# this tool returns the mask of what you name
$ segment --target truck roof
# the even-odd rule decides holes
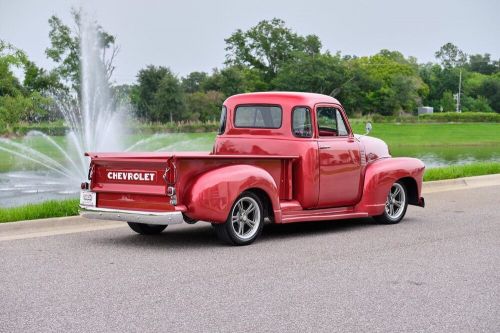
[[[300,92],[287,92],[274,91],[270,92],[260,92],[239,94],[231,96],[224,101],[224,104],[234,105],[241,104],[261,103],[278,104],[285,103],[285,104],[308,105],[313,105],[319,103],[333,103],[340,104],[338,100],[330,96],[321,94]]]

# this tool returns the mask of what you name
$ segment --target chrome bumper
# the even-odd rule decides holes
[[[160,225],[179,224],[184,222],[182,213],[177,211],[173,212],[146,212],[123,210],[92,207],[80,206],[80,216],[90,219],[109,220],[129,222],[149,224]]]

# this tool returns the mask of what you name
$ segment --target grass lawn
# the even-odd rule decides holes
[[[479,123],[413,124],[381,123],[373,123],[373,130],[369,135],[383,140],[390,146],[470,146],[493,145],[500,145],[500,123]],[[355,122],[353,125],[355,133],[364,134],[364,123]]]
[[[445,167],[435,168],[426,170],[424,176],[424,181],[429,181],[449,179],[454,179],[458,178],[475,176],[491,174],[500,174],[500,163],[494,162],[477,162],[479,163],[474,163],[462,165],[456,165]]]
[[[39,219],[55,217],[73,216],[78,214],[79,199],[69,199],[71,200],[55,201],[49,201],[37,204],[31,204],[23,206],[8,208],[0,208],[0,223],[27,220]]]

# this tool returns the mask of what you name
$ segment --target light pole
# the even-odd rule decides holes
[[[462,70],[460,70],[459,75],[459,79],[458,94],[456,96],[456,112],[459,113],[461,112],[460,107],[461,90],[461,86]]]

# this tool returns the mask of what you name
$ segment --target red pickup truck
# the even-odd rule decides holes
[[[341,104],[330,96],[309,93],[268,92],[235,95],[227,99],[222,106],[220,127],[212,152],[192,153],[109,153],[87,152],[90,157],[89,182],[83,182],[80,200],[81,215],[88,218],[125,221],[135,231],[141,234],[158,234],[170,224],[201,221],[211,222],[219,238],[231,244],[244,245],[252,243],[261,233],[265,218],[274,223],[286,223],[371,217],[382,223],[390,224],[397,223],[404,217],[408,204],[424,207],[424,200],[421,196],[422,179],[425,166],[420,160],[412,158],[391,158],[387,145],[379,139],[354,134]]]

